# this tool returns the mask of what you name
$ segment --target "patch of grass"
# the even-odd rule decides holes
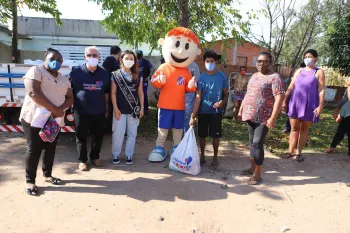
[[[333,109],[324,109],[323,113],[322,113],[320,122],[313,124],[310,130],[311,146],[304,148],[307,150],[317,152],[323,152],[330,144],[336,131],[338,125],[335,121],[332,116]],[[288,142],[289,134],[284,134],[281,132],[284,128],[287,117],[281,114],[279,117],[275,128],[269,131],[265,144],[268,149],[273,153],[277,155],[287,152],[289,144]],[[223,141],[227,141],[234,146],[242,145],[249,146],[249,140],[247,127],[246,123],[240,122],[235,122],[230,119],[224,119],[222,128],[223,130]],[[141,137],[147,138],[155,141],[157,136],[157,109],[154,107],[150,107],[150,111],[148,115],[141,119],[140,125],[138,129],[138,135]],[[341,152],[347,152],[347,143],[345,139],[338,145],[337,150]],[[171,133],[168,134],[168,139],[172,139]],[[208,143],[212,140],[208,137]]]

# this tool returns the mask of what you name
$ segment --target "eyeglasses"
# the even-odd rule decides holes
[[[86,54],[86,57],[90,57],[97,58],[99,56],[96,54]]]
[[[271,62],[268,60],[257,60],[257,63],[262,63],[267,64]]]

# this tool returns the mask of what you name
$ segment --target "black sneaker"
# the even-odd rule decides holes
[[[115,165],[119,164],[120,162],[119,158],[113,158],[112,163]]]
[[[133,161],[131,157],[127,157],[126,164],[127,165],[132,165],[133,163]]]

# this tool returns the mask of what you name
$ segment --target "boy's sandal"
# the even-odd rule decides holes
[[[218,166],[219,166],[219,162],[217,161],[212,161],[211,166],[210,164],[209,169],[216,170],[217,170]]]
[[[46,182],[56,185],[60,185],[62,182],[62,180],[58,178],[52,177],[46,177],[45,179],[45,183]]]
[[[302,154],[298,154],[300,155],[296,155],[296,161],[301,162],[303,162],[305,158],[304,157]]]
[[[286,153],[282,155],[281,154],[281,158],[285,159],[289,159],[294,157],[297,155],[294,154]]]
[[[38,190],[37,186],[34,185],[33,188],[25,188],[26,193],[29,195],[33,196],[37,196],[38,192]]]

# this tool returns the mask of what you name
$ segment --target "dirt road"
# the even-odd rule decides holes
[[[342,162],[344,155],[334,155],[310,154],[302,164],[267,154],[266,158],[262,185],[253,187],[244,183],[245,178],[239,176],[240,171],[248,165],[247,150],[236,150],[223,142],[219,160],[220,164],[219,170],[213,173],[209,171],[208,167],[204,167],[200,175],[195,177],[171,171],[167,167],[167,162],[159,164],[149,163],[146,159],[153,146],[153,142],[139,138],[133,166],[120,165],[115,167],[111,163],[111,136],[106,136],[102,154],[104,165],[102,169],[92,168],[87,172],[77,171],[75,144],[67,134],[62,136],[58,146],[53,176],[65,179],[65,185],[59,187],[45,184],[39,166],[37,184],[41,191],[38,197],[28,196],[24,191],[24,164],[25,142],[21,134],[0,134],[0,232],[101,232],[184,233],[197,232],[214,233],[218,232],[233,233],[271,233],[283,231],[297,233],[350,233],[350,164]],[[223,183],[228,185],[227,189],[222,188]],[[212,153],[208,146],[208,156]]]

